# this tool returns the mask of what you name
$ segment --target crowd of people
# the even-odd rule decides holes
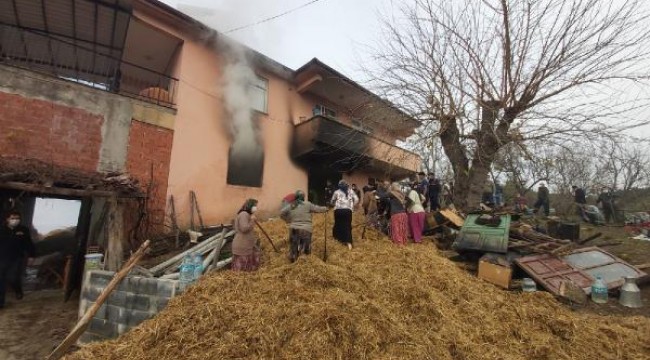
[[[361,191],[355,184],[349,184],[342,179],[335,188],[330,182],[325,189],[327,202],[326,206],[318,206],[306,200],[304,192],[299,190],[284,197],[282,201],[281,217],[288,223],[290,244],[289,258],[293,263],[300,254],[311,254],[312,223],[312,213],[325,213],[333,208],[334,220],[332,232],[334,238],[350,249],[353,249],[352,216],[354,211],[363,211],[366,221],[365,226],[373,227],[387,234],[395,244],[404,245],[411,241],[421,243],[426,224],[426,214],[451,204],[453,193],[453,186],[444,184],[431,173],[427,174],[420,172],[412,183],[392,183],[388,181],[378,184],[369,182]],[[233,270],[255,270],[259,265],[259,250],[255,245],[253,229],[257,200],[249,199],[239,212],[235,221],[236,234],[233,246]],[[517,213],[543,214],[548,217],[551,211],[549,190],[545,183],[540,183],[537,190],[537,198],[532,207],[528,207],[528,200],[521,194],[517,193],[511,203],[504,200],[503,187],[496,181],[485,189],[481,200],[483,204],[498,209],[511,204]],[[601,204],[605,217],[601,220],[597,206],[587,204],[585,189],[573,186],[573,193],[578,215],[586,221],[594,223],[608,223],[615,218],[616,207],[612,191],[604,189],[596,200],[596,205]]]
[[[312,224],[312,213],[324,213],[332,209],[334,217],[332,232],[334,238],[349,249],[353,249],[352,222],[353,212],[362,210],[366,221],[365,226],[373,227],[386,233],[396,245],[406,245],[410,239],[415,243],[421,243],[426,220],[426,211],[438,211],[442,204],[451,203],[451,186],[442,184],[434,175],[421,172],[417,176],[416,180],[408,185],[386,181],[380,184],[370,183],[363,187],[363,192],[354,184],[349,184],[344,180],[339,181],[335,189],[329,182],[325,190],[327,202],[326,206],[318,206],[306,200],[304,191],[299,190],[287,195],[282,199],[280,216],[289,226],[289,260],[293,262],[302,254],[311,254]],[[255,271],[260,265],[260,250],[253,231],[256,218],[257,200],[249,199],[240,209],[234,221],[235,236],[232,248],[233,258],[232,269],[236,271]]]

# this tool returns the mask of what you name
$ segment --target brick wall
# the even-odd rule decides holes
[[[57,165],[89,171],[96,171],[102,139],[101,132],[103,117],[81,109],[64,106],[47,101],[29,98],[18,95],[0,92],[0,155],[39,159]]]
[[[174,131],[137,121],[133,121],[131,125],[127,159],[127,171],[139,180],[142,187],[146,190],[151,178],[153,164],[153,184],[148,205],[149,222],[154,226],[149,230],[154,233],[164,222],[166,203],[166,196],[173,136]]]

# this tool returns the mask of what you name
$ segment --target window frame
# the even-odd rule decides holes
[[[250,85],[253,89],[258,90],[262,90],[264,93],[264,109],[262,110],[258,109],[253,106],[251,106],[252,110],[256,112],[264,114],[268,114],[269,84],[269,80],[266,78],[262,76],[256,74],[256,77],[258,81]],[[261,82],[262,83],[266,86],[264,88],[260,86],[259,86]]]

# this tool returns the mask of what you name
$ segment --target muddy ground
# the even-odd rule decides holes
[[[32,292],[26,292],[24,298],[19,301],[15,299],[13,292],[9,290],[7,294],[7,300],[5,308],[0,311],[0,360],[42,360],[62,341],[77,321],[78,302],[75,297],[66,303],[63,302],[63,290],[44,290]]]

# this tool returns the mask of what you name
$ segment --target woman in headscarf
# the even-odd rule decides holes
[[[408,216],[407,214],[412,237],[415,243],[421,243],[422,235],[424,229],[425,215],[426,215],[422,201],[423,198],[417,190],[419,185],[418,183],[414,183],[411,189],[408,193]]]
[[[312,213],[324,213],[328,211],[328,208],[315,205],[310,202],[305,200],[305,194],[301,190],[295,191],[295,200],[288,206],[282,209],[281,214],[282,219],[289,223],[290,233],[290,251],[289,258],[291,262],[295,261],[301,253],[308,255],[311,253],[312,227]]]
[[[405,206],[406,199],[400,188],[399,183],[393,183],[390,188],[389,196],[390,206],[390,219],[391,239],[395,244],[404,245],[407,243],[409,231],[408,218]]]
[[[346,181],[342,180],[338,183],[338,188],[334,193],[331,199],[331,202],[334,206],[334,220],[333,235],[335,239],[347,245],[349,249],[352,249],[352,212],[359,200],[354,191],[350,189]]]
[[[248,199],[239,211],[234,221],[235,236],[232,245],[232,252],[233,256],[232,267],[232,271],[254,271],[258,269],[260,264],[260,251],[257,242],[257,238],[254,229],[256,219],[255,214],[257,207],[258,201],[254,199]]]

